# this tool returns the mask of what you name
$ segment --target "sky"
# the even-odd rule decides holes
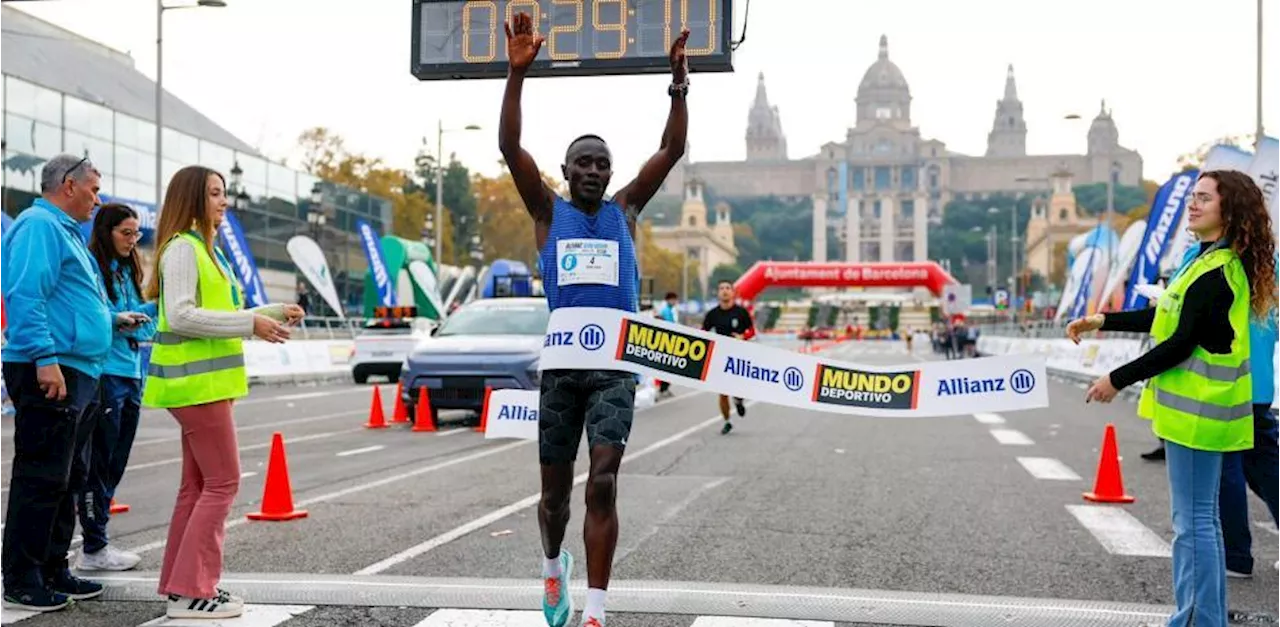
[[[691,160],[737,160],[745,156],[744,133],[759,73],[764,73],[770,101],[779,108],[791,158],[807,157],[828,141],[841,140],[854,119],[856,86],[876,58],[879,36],[887,35],[890,55],[911,85],[911,118],[924,137],[943,140],[951,151],[982,155],[1009,64],[1013,63],[1028,129],[1029,154],[1083,153],[1088,125],[1104,98],[1118,125],[1121,144],[1142,153],[1146,178],[1165,180],[1181,155],[1215,138],[1255,131],[1257,0],[1069,0],[753,0],[745,21],[746,39],[735,53],[733,73],[694,74],[689,89]],[[267,155],[298,166],[297,136],[305,129],[323,125],[345,138],[348,148],[409,169],[425,138],[434,154],[438,122],[450,130],[478,124],[482,130],[446,132],[443,148],[474,170],[490,175],[500,171],[496,133],[503,80],[419,81],[410,74],[411,2],[404,0],[227,0],[228,6],[164,12],[164,87]],[[557,173],[568,141],[586,132],[602,135],[614,149],[614,190],[627,182],[658,146],[668,106],[669,75],[528,79],[524,92],[524,144],[544,172]],[[155,77],[156,2],[152,0],[50,0],[10,5],[132,55],[142,73]],[[1272,136],[1280,125],[1280,45],[1265,49],[1264,116]],[[745,0],[734,0],[734,38],[743,33]],[[1264,29],[1274,43],[1278,4],[1265,16]]]

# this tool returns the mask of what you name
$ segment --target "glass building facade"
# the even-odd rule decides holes
[[[380,234],[388,234],[391,218],[389,201],[327,182],[257,156],[167,127],[162,130],[161,182],[166,182],[183,166],[198,164],[213,168],[228,177],[236,165],[242,170],[241,187],[248,196],[247,207],[236,212],[273,301],[292,301],[293,286],[301,279],[286,250],[286,242],[295,235],[311,235],[328,255],[328,262],[346,309],[356,308],[361,299],[367,262],[356,232],[356,221],[363,218]],[[88,156],[102,173],[102,193],[136,208],[143,215],[144,231],[152,227],[155,205],[156,126],[152,122],[5,74],[0,99],[3,106],[3,210],[14,218],[39,195],[39,174],[44,161],[62,152]],[[320,207],[311,207],[312,190],[317,186],[322,191]],[[312,209],[325,214],[323,226],[307,218]],[[285,275],[294,275],[291,285],[283,286]],[[143,243],[145,254],[153,244],[148,240]]]

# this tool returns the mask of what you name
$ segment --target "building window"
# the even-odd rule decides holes
[[[1068,210],[1064,208],[1060,210],[1059,215],[1059,221],[1067,221],[1069,214]]]
[[[913,218],[915,209],[914,204],[914,200],[901,200],[901,214],[904,218],[909,219]]]
[[[235,155],[235,159],[243,170],[243,179],[246,191],[254,198],[261,198],[267,196],[267,164],[265,160],[255,156],[237,152]]]
[[[892,108],[885,106],[876,107],[875,114],[876,119],[892,119]]]
[[[149,122],[118,112],[114,116],[115,125],[114,134],[114,140],[117,145],[122,145],[154,153],[155,147],[155,125]]]
[[[64,136],[64,152],[79,156],[86,156],[90,158],[103,177],[111,176],[114,172],[114,152],[111,141],[92,137],[66,129]]]
[[[901,189],[906,190],[914,190],[918,187],[917,172],[917,168],[914,166],[903,166],[900,171]]]
[[[5,107],[6,112],[15,113],[59,127],[62,125],[62,95],[58,92],[44,88],[22,80],[11,77],[5,77],[6,86]]]
[[[155,180],[155,156],[148,151],[144,151],[117,144],[115,148],[115,172],[117,176],[131,179],[154,186]],[[148,198],[155,194],[153,190],[147,194]],[[141,198],[132,197],[139,200]]]
[[[893,152],[893,142],[887,139],[880,139],[875,143],[873,152],[877,154],[887,154]]]
[[[696,216],[689,216],[688,221],[688,226],[692,227],[696,226]]]
[[[874,169],[874,188],[878,191],[891,189],[891,169],[887,166],[876,166]]]
[[[199,140],[187,134],[165,127],[162,131],[162,144],[163,156],[165,160],[174,160],[182,165],[178,167],[198,164],[200,159]],[[169,174],[164,178],[168,180]]]
[[[62,150],[62,132],[58,127],[28,118],[6,113],[5,118],[5,138],[7,150],[16,151],[43,158],[51,158],[59,154]]]
[[[296,186],[297,174],[282,164],[269,163],[267,185],[270,196],[294,203],[302,195],[309,195],[309,189],[303,194],[299,194]],[[665,190],[666,182],[664,178],[663,186]]]
[[[230,149],[210,141],[200,140],[199,145],[199,164],[212,169],[220,173],[225,177],[229,177],[230,170],[234,167],[235,161],[234,152]]]
[[[94,137],[110,141],[114,141],[114,119],[112,110],[71,96],[66,96],[64,102],[64,109],[65,115],[64,128]]]

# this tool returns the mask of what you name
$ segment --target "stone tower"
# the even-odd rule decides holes
[[[866,71],[858,87],[856,98],[857,119],[856,126],[861,129],[877,124],[887,124],[900,129],[910,129],[910,108],[911,98],[908,84],[901,70],[889,59],[887,37],[882,35],[879,42],[878,59]]]
[[[747,161],[785,161],[787,157],[786,139],[783,131],[779,112],[777,106],[770,106],[767,96],[763,73],[759,73],[756,94],[749,114],[746,135],[746,149]]]
[[[731,209],[729,204],[723,201],[719,201],[715,206],[715,222],[712,228],[714,238],[728,248],[736,250],[734,239],[733,225],[731,219]]]
[[[1105,101],[1102,99],[1099,112],[1093,121],[1088,132],[1088,145],[1087,152],[1091,155],[1103,155],[1112,153],[1119,148],[1118,129],[1112,117],[1111,112],[1106,106]]]
[[[1023,115],[1023,106],[1017,95],[1013,66],[1009,64],[1007,72],[1003,98],[997,102],[993,126],[988,138],[987,157],[1026,157],[1026,125]]]
[[[689,229],[704,229],[707,225],[707,207],[703,196],[704,186],[700,180],[691,179],[686,182],[684,201],[681,208],[680,226]]]

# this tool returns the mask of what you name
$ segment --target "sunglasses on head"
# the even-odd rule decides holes
[[[74,172],[88,161],[89,157],[87,155],[73,165],[70,169],[68,169],[64,175],[63,183],[66,183]]]

